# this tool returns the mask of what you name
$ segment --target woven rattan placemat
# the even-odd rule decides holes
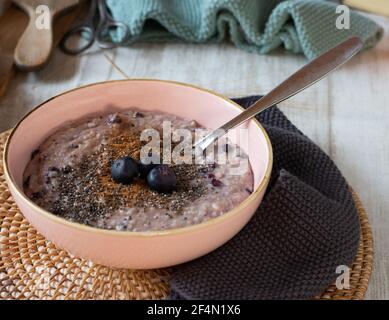
[[[113,269],[92,263],[75,257],[62,250],[56,248],[54,244],[42,237],[24,218],[18,209],[9,193],[3,174],[3,164],[1,159],[0,162],[0,299],[161,299],[167,296],[169,292],[168,278],[170,274],[165,270],[157,270],[137,271],[122,269]],[[317,299],[339,300],[344,299],[363,299],[367,289],[373,262],[373,242],[371,230],[366,213],[357,195],[353,192],[361,223],[361,237],[359,250],[351,269],[350,280],[350,290],[338,290],[333,284],[322,294]],[[4,145],[9,132],[0,134],[0,158],[2,159]]]

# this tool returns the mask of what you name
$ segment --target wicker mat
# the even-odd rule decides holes
[[[121,269],[113,269],[92,263],[75,257],[62,250],[57,249],[54,244],[42,237],[24,218],[15,204],[9,192],[4,178],[2,160],[0,161],[0,299],[161,299],[167,296],[169,292],[169,287],[168,283],[169,275],[166,270],[157,270],[137,271]],[[346,290],[339,290],[333,285],[315,299],[339,300],[344,299],[363,299],[368,286],[373,260],[373,242],[371,230],[366,213],[357,195],[353,193],[360,217],[361,225],[361,238],[359,250],[351,270],[350,289]],[[9,132],[0,134],[0,159],[2,159],[3,148]]]

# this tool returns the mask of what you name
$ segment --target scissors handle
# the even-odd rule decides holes
[[[96,38],[96,34],[94,22],[97,12],[97,0],[90,0],[90,6],[87,14],[82,22],[66,32],[61,40],[60,45],[61,50],[66,53],[72,55],[76,55],[83,52],[88,49],[92,46]],[[72,38],[79,35],[83,35],[84,41],[85,41],[83,45],[73,48],[68,45],[70,38]]]
[[[129,27],[124,23],[119,21],[115,21],[111,16],[108,10],[105,0],[90,0],[90,7],[87,15],[83,22],[66,32],[60,43],[61,50],[66,53],[72,55],[76,55],[81,53],[90,48],[96,39],[99,46],[104,49],[110,49],[125,43],[128,39],[130,35]],[[84,39],[83,44],[73,48],[69,46],[69,39],[82,34]],[[120,41],[114,42],[106,40],[112,30],[121,31],[122,36]],[[95,21],[98,16],[99,22],[97,28],[95,26]]]
[[[95,30],[93,25],[89,26],[85,24],[86,25],[81,25],[77,26],[66,32],[62,39],[60,43],[60,47],[62,51],[68,54],[72,55],[76,55],[81,53],[85,51],[90,48],[93,44],[95,40],[96,36]],[[68,45],[69,39],[73,37],[82,34],[85,42],[84,44],[76,47],[72,48]]]

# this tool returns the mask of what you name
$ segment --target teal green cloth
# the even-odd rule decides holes
[[[287,1],[267,0],[118,0],[108,0],[107,3],[115,20],[126,22],[130,28],[131,36],[128,44],[138,41],[181,41],[198,43],[211,42],[220,42],[228,38],[239,48],[264,55],[281,46],[295,53],[303,53],[307,58],[312,59],[352,35],[357,35],[363,40],[365,48],[373,47],[383,35],[383,29],[370,19],[352,11],[350,17],[350,29],[337,30],[335,22],[339,15],[335,11],[337,4],[322,0],[291,0]],[[115,35],[116,39],[121,35]]]

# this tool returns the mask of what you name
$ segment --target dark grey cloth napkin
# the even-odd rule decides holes
[[[342,175],[330,158],[316,145],[299,131],[283,114],[277,107],[272,107],[258,116],[258,120],[263,124],[271,140],[274,151],[274,164],[270,185],[263,201],[254,216],[241,232],[223,246],[205,256],[174,268],[171,280],[171,292],[170,299],[305,299],[310,298],[324,291],[337,277],[336,268],[340,265],[350,265],[357,253],[360,233],[359,217],[346,182]],[[248,97],[235,100],[245,108],[259,97]]]

